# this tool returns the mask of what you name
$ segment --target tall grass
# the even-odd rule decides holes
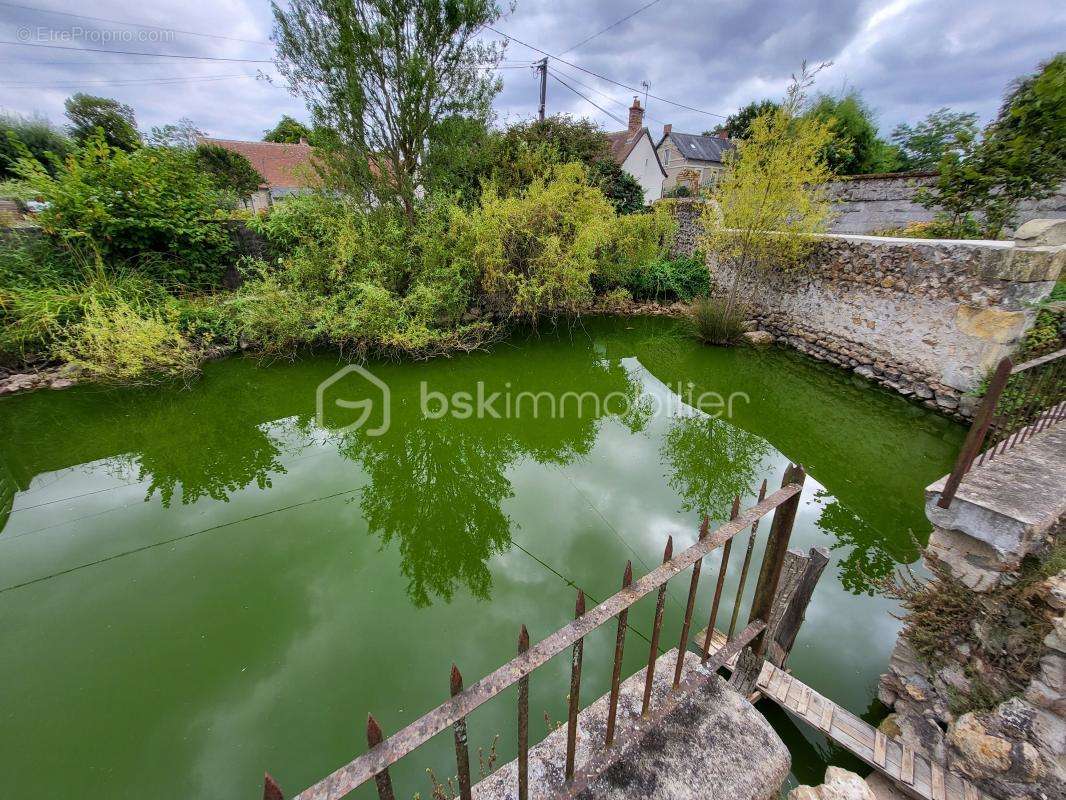
[[[704,344],[725,346],[734,344],[739,341],[744,331],[744,310],[726,299],[702,297],[692,301],[685,314],[686,329],[691,336]]]

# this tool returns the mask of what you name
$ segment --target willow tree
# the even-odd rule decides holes
[[[322,138],[320,160],[338,189],[364,193],[381,202],[398,202],[412,219],[432,128],[451,115],[488,117],[492,99],[502,86],[491,70],[502,55],[502,47],[475,39],[484,26],[496,20],[501,12],[493,0],[289,0],[285,6],[272,2],[275,21],[276,64],[293,93],[304,99],[316,122],[331,134]]]
[[[829,123],[802,113],[806,89],[811,85],[813,74],[804,68],[798,77],[794,77],[782,104],[759,115],[751,122],[749,134],[726,156],[725,169],[702,213],[704,247],[714,260],[719,281],[726,279],[723,313],[735,317],[746,312],[762,280],[770,270],[790,270],[799,267],[809,255],[817,234],[826,231],[831,217],[831,204],[823,184],[833,176],[824,159],[824,152],[834,133]]]

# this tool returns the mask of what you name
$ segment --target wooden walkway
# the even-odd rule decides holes
[[[842,708],[768,661],[764,663],[755,685],[760,694],[829,737],[833,741],[891,779],[898,788],[910,795],[925,800],[993,800],[964,778],[946,770],[942,765],[927,759],[896,739],[889,737],[850,712]],[[711,648],[714,653],[726,643],[726,637],[717,630],[713,634]],[[726,665],[731,669],[736,665],[734,658]],[[702,632],[697,636],[701,646],[704,636]]]

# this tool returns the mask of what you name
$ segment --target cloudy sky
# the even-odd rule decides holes
[[[553,77],[549,81],[548,110],[592,117],[609,129],[624,127],[591,103],[624,120],[634,92],[627,88],[649,83],[649,97],[647,125],[657,134],[665,121],[682,131],[701,132],[750,99],[779,96],[801,61],[834,63],[820,74],[817,89],[833,93],[857,87],[875,110],[885,134],[899,121],[918,119],[943,105],[992,117],[1007,83],[1066,46],[1066,4],[1058,0],[846,0],[659,0],[587,42],[581,42],[648,4],[648,0],[518,0],[517,8],[498,22],[497,29],[572,63],[552,62],[554,75],[588,97],[584,100]],[[209,4],[175,0],[25,0],[0,3],[0,109],[8,112],[41,113],[61,123],[63,99],[76,90],[114,97],[132,106],[142,129],[188,117],[212,136],[256,139],[284,113],[306,119],[302,102],[290,96],[272,64],[271,14],[268,0],[217,0]],[[541,54],[511,40],[501,72],[506,86],[495,104],[500,123],[525,118],[536,112],[537,83],[527,64]],[[165,54],[187,58],[162,58],[139,54]]]

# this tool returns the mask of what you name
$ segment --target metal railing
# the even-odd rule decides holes
[[[938,502],[940,508],[949,508],[962,479],[972,467],[985,464],[1058,422],[1066,418],[1066,348],[1015,366],[1009,357],[1001,360],[990,381],[986,392],[974,415],[972,425]]]
[[[368,751],[295,796],[294,800],[338,800],[373,779],[380,800],[395,800],[389,767],[450,726],[453,730],[460,797],[465,800],[472,798],[466,719],[470,713],[511,686],[518,684],[518,797],[528,799],[528,703],[530,674],[569,647],[571,651],[571,675],[568,709],[564,796],[573,796],[632,746],[649,724],[665,715],[676,702],[677,689],[697,679],[694,672],[682,682],[683,657],[687,649],[703,559],[714,550],[724,547],[701,659],[714,672],[747,646],[760,663],[767,647],[766,631],[805,477],[802,467],[789,466],[779,489],[766,497],[766,480],[762,485],[758,504],[740,513],[740,496],[734,500],[730,521],[711,532],[705,516],[697,542],[674,557],[672,537],[668,537],[662,565],[634,582],[631,561],[626,564],[620,591],[586,612],[584,592],[578,589],[574,621],[532,646],[524,624],[518,636],[518,656],[464,690],[461,674],[453,663],[451,674],[451,698],[386,739],[372,714],[367,722]],[[614,619],[618,620],[606,734],[603,746],[579,772],[575,772],[576,737],[585,636]],[[616,737],[616,720],[629,609],[641,599],[658,591],[640,720]],[[692,571],[671,692],[659,709],[650,708],[668,581],[690,567]],[[736,593],[728,644],[711,655],[711,633],[715,628],[733,537],[751,529],[743,571]],[[733,635],[759,521],[773,510],[774,514],[747,625],[737,636]],[[284,800],[284,793],[268,772],[264,780],[263,800]]]

